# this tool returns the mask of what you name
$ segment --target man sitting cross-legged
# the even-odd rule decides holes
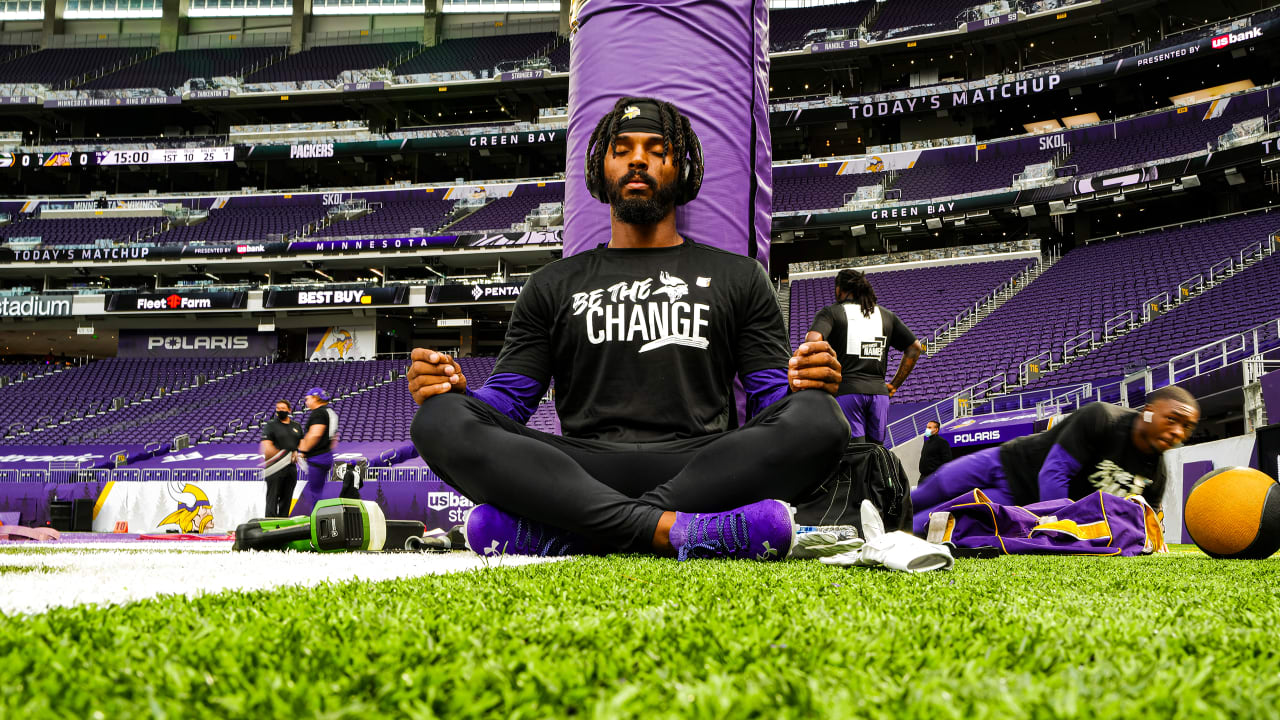
[[[483,553],[554,554],[648,550],[684,558],[706,556],[782,559],[795,537],[791,501],[820,484],[837,465],[850,431],[833,397],[840,381],[840,367],[826,342],[806,343],[789,359],[784,322],[767,276],[758,262],[682,238],[676,231],[675,206],[693,198],[703,171],[698,143],[687,118],[667,102],[625,97],[598,123],[587,151],[587,182],[593,194],[611,205],[611,235],[595,249],[551,263],[532,276],[518,298],[494,373],[483,388],[471,390],[453,358],[429,349],[414,349],[408,386],[419,407],[411,435],[422,457],[447,483],[478,504],[465,519],[467,546]],[[524,426],[554,377],[563,438]],[[739,427],[732,386],[736,374],[747,392],[749,420]]]

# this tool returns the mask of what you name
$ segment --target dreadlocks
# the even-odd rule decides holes
[[[860,307],[864,317],[870,317],[877,304],[877,300],[875,292],[864,273],[851,269],[845,269],[840,271],[836,277],[836,287],[837,295],[844,294],[843,301],[849,301],[857,303]]]
[[[610,151],[626,108],[637,103],[650,103],[658,107],[661,120],[661,134],[669,156],[677,167],[677,177],[681,177],[686,163],[690,164],[689,178],[700,178],[703,171],[697,138],[688,119],[671,103],[652,98],[638,97],[623,97],[618,100],[610,111],[602,117],[592,132],[587,146],[585,168],[587,185],[603,202],[608,202],[608,194],[605,190],[604,171],[605,154]],[[677,204],[682,204],[693,198],[686,197],[687,188],[681,187],[677,194]]]

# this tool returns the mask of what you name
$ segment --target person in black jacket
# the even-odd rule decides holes
[[[303,435],[302,425],[292,420],[292,408],[288,401],[282,399],[276,402],[274,418],[263,426],[260,447],[264,462],[263,475],[267,489],[264,515],[268,517],[288,517],[292,506],[293,494],[297,479],[297,446]]]
[[[952,460],[953,456],[950,445],[939,435],[940,427],[938,421],[929,421],[926,425],[924,441],[919,459],[919,477],[921,482],[944,464]]]

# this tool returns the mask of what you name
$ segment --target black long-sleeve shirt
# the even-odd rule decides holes
[[[919,466],[919,475],[922,479],[933,473],[944,464],[952,459],[952,451],[950,445],[940,436],[936,434],[925,438],[921,452]]]

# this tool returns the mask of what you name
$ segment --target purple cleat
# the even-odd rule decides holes
[[[592,546],[586,539],[573,533],[510,514],[489,504],[480,504],[471,508],[463,522],[463,534],[467,548],[480,555],[494,557],[502,555],[541,556],[557,556],[591,554]]]
[[[678,560],[719,557],[773,561],[785,559],[795,538],[794,508],[782,501],[772,499],[761,501],[724,512],[714,513],[678,513],[669,535],[670,543],[677,551]]]

